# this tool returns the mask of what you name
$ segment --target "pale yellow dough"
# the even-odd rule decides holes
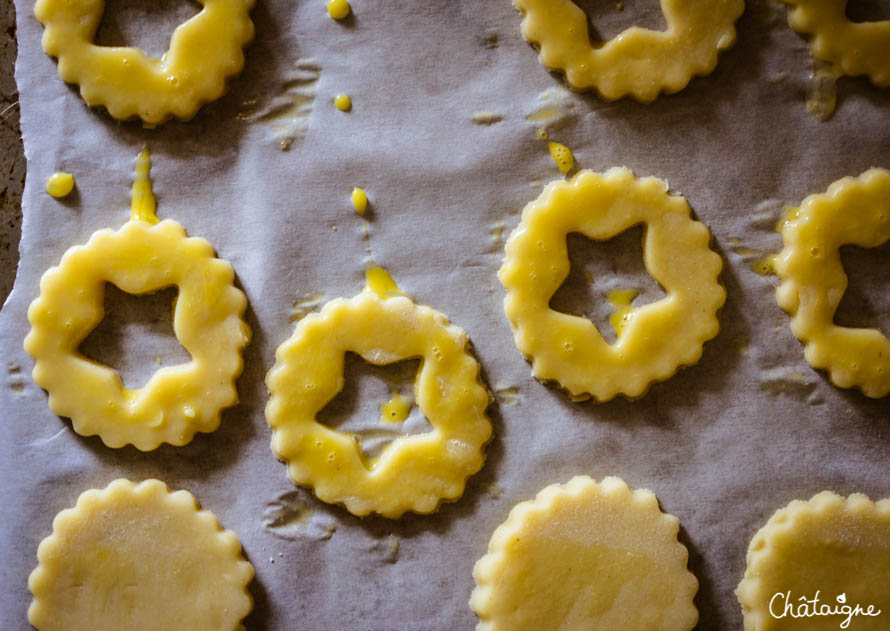
[[[222,529],[214,514],[200,509],[193,495],[183,490],[171,493],[164,483],[153,479],[137,484],[120,478],[102,490],[89,490],[80,495],[74,508],[62,510],[53,520],[53,533],[40,543],[37,553],[39,564],[29,577],[29,588],[34,597],[27,614],[30,623],[40,631],[97,631],[101,630],[164,631],[179,629],[194,631],[231,631],[244,629],[240,622],[252,610],[252,599],[246,588],[255,574],[252,566],[243,557],[239,540],[233,532]]]
[[[276,363],[265,380],[271,395],[265,415],[273,430],[272,451],[287,463],[289,476],[296,484],[312,487],[317,497],[328,503],[342,503],[351,513],[361,516],[374,512],[395,519],[407,511],[433,513],[442,499],[455,499],[462,495],[467,478],[478,471],[484,463],[483,447],[491,435],[491,425],[486,413],[490,395],[479,379],[480,366],[467,350],[467,334],[434,309],[416,304],[401,293],[383,269],[371,269],[368,288],[353,299],[335,299],[299,322],[292,337],[277,348]],[[373,464],[365,461],[353,436],[317,422],[316,415],[344,386],[344,357],[347,350],[358,354],[366,361],[380,366],[415,357],[423,358],[414,386],[416,403],[433,428],[431,432],[396,438]]]
[[[846,499],[825,490],[807,502],[796,500],[776,512],[752,540],[748,549],[745,575],[736,592],[744,614],[745,631],[837,631],[840,627],[859,631],[886,631],[890,612],[890,593],[886,588],[890,558],[890,499],[873,502],[863,495],[855,494]],[[821,604],[834,608],[845,605],[867,608],[869,604],[883,613],[877,616],[855,615],[845,627],[841,626],[847,614],[794,617],[785,614],[785,605],[790,602],[797,609],[801,598],[812,599],[818,590]]]
[[[476,631],[654,631],[689,631],[697,623],[698,613],[692,602],[699,584],[687,567],[688,551],[678,540],[679,522],[675,517],[661,512],[655,495],[647,490],[631,491],[621,478],[607,477],[600,484],[585,476],[574,477],[568,484],[547,486],[533,501],[522,502],[512,509],[507,520],[494,531],[487,553],[476,563],[473,573],[477,584],[469,603],[480,619]]]
[[[653,177],[638,179],[626,168],[614,168],[602,175],[585,169],[569,181],[558,180],[548,184],[539,198],[525,206],[520,224],[507,239],[505,260],[498,275],[507,292],[504,303],[518,349],[533,362],[533,375],[540,380],[555,380],[575,398],[589,394],[603,402],[620,393],[633,398],[642,395],[653,381],[668,379],[682,365],[694,364],[700,358],[704,342],[714,337],[720,328],[716,313],[725,300],[725,292],[717,280],[723,264],[719,256],[709,249],[709,229],[691,218],[690,208],[682,197],[669,194],[666,183]],[[668,296],[652,304],[626,310],[616,344],[609,345],[589,319],[554,311],[548,304],[571,270],[565,237],[574,231],[596,240],[607,240],[638,224],[645,224],[644,261],[648,272],[664,289]]]
[[[833,64],[840,73],[851,76],[867,75],[877,87],[890,87],[890,20],[856,23],[846,17],[847,0],[784,0],[789,6],[788,22],[796,32],[810,36],[810,47],[814,57]]]
[[[131,444],[144,451],[156,449],[163,441],[177,446],[189,442],[197,431],[210,432],[219,427],[221,410],[239,400],[233,383],[243,368],[241,351],[250,339],[250,329],[241,317],[247,306],[246,296],[234,286],[234,271],[230,264],[214,257],[212,245],[200,238],[188,238],[180,224],[169,219],[158,223],[148,177],[148,155],[141,154],[134,185],[132,217],[116,233],[106,228],[93,234],[86,245],[69,248],[58,265],[42,275],[40,296],[32,302],[27,313],[32,327],[24,342],[25,349],[35,360],[33,380],[48,393],[49,408],[56,414],[71,418],[74,431],[85,436],[98,435],[109,448]],[[80,355],[77,347],[102,320],[104,313],[103,296],[106,282],[132,294],[143,294],[174,286],[178,288],[172,323],[177,338],[193,359],[187,363],[158,369],[142,389],[125,388],[118,371]]]
[[[104,0],[37,0],[34,13],[45,28],[42,41],[45,53],[57,58],[60,77],[66,82],[79,85],[82,98],[89,106],[104,106],[112,117],[121,120],[138,117],[148,124],[162,123],[171,116],[184,120],[190,119],[204,103],[215,100],[223,94],[227,78],[240,72],[244,63],[243,47],[253,38],[254,28],[249,14],[255,0],[197,0],[204,6],[200,13],[178,27],[170,39],[170,49],[159,59],[151,57],[138,48],[98,46],[93,42],[104,12]]]
[[[882,169],[870,169],[857,178],[846,177],[833,183],[825,193],[808,196],[798,208],[791,211],[780,226],[785,248],[775,259],[774,268],[782,282],[775,292],[779,305],[792,316],[791,327],[793,333],[805,346],[805,357],[813,368],[827,370],[832,383],[841,388],[858,387],[867,397],[878,398],[890,394],[890,340],[876,328],[852,328],[835,325],[833,318],[847,287],[848,280],[838,251],[842,245],[851,244],[866,248],[876,247],[890,240],[890,173]]]
[[[592,44],[589,37],[586,13],[571,0],[514,0],[514,4],[524,15],[521,28],[526,40],[539,46],[539,60],[547,69],[564,71],[568,83],[577,90],[595,89],[604,99],[613,100],[627,95],[645,103],[654,100],[661,92],[672,93],[683,89],[694,75],[710,74],[716,66],[719,52],[732,46],[736,36],[734,24],[744,11],[744,0],[660,0],[667,27],[666,31],[655,31],[638,27],[629,28],[607,42]]]

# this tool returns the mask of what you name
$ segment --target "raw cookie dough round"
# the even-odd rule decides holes
[[[222,529],[214,514],[200,509],[194,497],[184,490],[171,493],[162,481],[148,480],[138,484],[120,478],[102,490],[89,490],[80,495],[75,507],[61,511],[53,520],[53,533],[40,543],[37,553],[39,564],[29,577],[29,588],[34,597],[27,614],[30,623],[40,631],[152,630],[185,629],[192,631],[229,631],[243,628],[240,622],[252,609],[252,599],[246,588],[254,576],[253,567],[242,556],[240,543],[233,532]]]
[[[117,232],[106,229],[95,232],[86,245],[69,248],[57,266],[49,269],[40,280],[41,295],[30,304],[27,314],[32,327],[24,342],[24,348],[34,359],[33,380],[48,393],[48,405],[55,414],[70,418],[75,432],[85,436],[98,435],[107,446],[117,448],[129,443],[146,452],[165,442],[178,446],[188,443],[197,431],[212,432],[219,426],[221,410],[238,402],[234,381],[244,367],[241,352],[250,339],[250,330],[242,317],[248,303],[244,294],[234,286],[234,270],[228,262],[215,258],[212,246],[205,239],[188,237],[180,224],[168,219],[158,223],[149,175],[150,157],[144,150],[137,160],[131,217]],[[192,358],[188,363],[158,369],[142,389],[127,389],[117,371],[80,355],[78,346],[103,319],[105,283],[111,283],[129,294],[145,294],[173,286],[179,288],[172,317],[175,336]]]
[[[732,46],[736,36],[734,24],[744,11],[744,0],[660,0],[667,27],[666,31],[655,31],[633,26],[608,41],[595,46],[590,43],[586,13],[571,0],[514,0],[514,4],[524,15],[521,28],[526,40],[539,46],[539,60],[547,69],[563,71],[568,82],[575,89],[595,89],[604,99],[613,100],[628,95],[642,102],[651,102],[662,92],[673,93],[683,89],[694,75],[710,74],[716,66],[719,52]]]
[[[613,168],[604,175],[582,170],[570,181],[557,180],[548,184],[540,197],[524,208],[521,221],[506,242],[506,255],[498,276],[507,291],[504,303],[518,349],[533,362],[533,375],[540,380],[555,380],[575,398],[588,394],[603,402],[620,393],[634,398],[643,394],[652,382],[669,378],[682,365],[694,364],[700,358],[704,342],[714,337],[720,328],[716,313],[725,301],[725,291],[717,280],[723,264],[719,256],[709,249],[709,229],[691,218],[690,208],[682,197],[669,194],[666,183],[653,177],[638,179],[626,168]],[[666,298],[629,311],[616,344],[608,344],[590,320],[552,310],[548,304],[571,270],[565,236],[576,231],[593,240],[607,240],[638,224],[645,224],[644,259],[647,271],[666,290]]]
[[[886,588],[890,558],[890,499],[873,502],[863,495],[855,494],[846,499],[825,490],[807,502],[796,500],[776,512],[752,540],[748,549],[745,575],[736,592],[744,614],[745,631],[838,631],[847,616],[846,612],[830,615],[806,615],[808,611],[860,606],[864,610],[871,606],[883,613],[879,616],[858,614],[852,617],[847,627],[861,631],[885,631],[890,610],[890,593]],[[801,597],[811,601],[818,594],[819,604],[804,605]],[[785,611],[789,603],[793,609],[795,617]]]
[[[491,435],[491,425],[485,411],[491,399],[479,379],[480,366],[467,350],[467,334],[429,306],[419,306],[403,295],[382,296],[367,289],[353,299],[338,298],[326,304],[320,312],[301,319],[292,337],[276,350],[277,361],[265,380],[271,395],[265,414],[273,430],[272,451],[287,463],[289,476],[298,485],[310,486],[321,501],[343,504],[351,513],[361,516],[374,512],[393,519],[408,511],[431,514],[443,499],[455,499],[462,495],[467,478],[478,471],[484,463],[483,447]],[[372,465],[364,461],[354,436],[319,423],[315,416],[344,386],[344,357],[347,350],[358,354],[369,363],[384,365],[419,356],[423,359],[414,384],[416,404],[433,428],[431,432],[396,438]]]
[[[890,87],[890,20],[858,23],[850,21],[846,14],[847,0],[783,0],[789,5],[788,22],[796,32],[810,36],[810,46],[813,57],[833,64],[842,73],[850,76],[867,75],[877,87]]]
[[[221,410],[238,402],[234,381],[243,368],[241,353],[251,334],[242,317],[247,303],[245,295],[233,285],[234,272],[230,264],[214,257],[212,246],[204,239],[187,237],[182,225],[168,219],[156,224],[132,219],[116,232],[106,229],[95,232],[86,245],[69,248],[58,265],[47,271],[41,279],[41,295],[29,306],[28,315],[32,328],[25,340],[25,349],[35,360],[33,380],[49,394],[48,403],[54,414],[70,418],[75,432],[84,436],[98,435],[107,446],[117,448],[129,443],[146,452],[165,442],[178,446],[189,442],[197,431],[212,432],[219,426]],[[179,289],[173,315],[175,336],[193,358],[189,363],[159,368],[142,389],[127,389],[117,371],[80,355],[77,347],[104,318],[103,291],[108,281],[129,294],[146,294],[174,285]]]
[[[254,28],[249,14],[255,0],[198,0],[204,7],[197,15],[175,29],[170,41],[170,49],[159,59],[151,57],[138,48],[99,46],[93,42],[101,21],[105,4],[103,0],[37,0],[34,13],[45,28],[42,41],[46,54],[57,58],[59,75],[65,82],[79,85],[82,98],[89,106],[104,106],[112,117],[121,120],[138,117],[147,124],[158,124],[173,116],[183,120],[191,119],[204,103],[215,100],[224,93],[226,79],[240,72],[244,64],[243,47],[253,39]]]
[[[655,495],[647,490],[631,491],[621,479],[607,476],[600,484],[585,476],[574,477],[567,485],[549,485],[532,501],[523,502],[514,507],[507,520],[494,531],[487,554],[476,563],[473,573],[477,584],[469,603],[480,619],[476,631],[539,631],[544,629],[572,631],[596,631],[618,629],[625,631],[688,631],[696,625],[698,614],[693,602],[699,583],[687,568],[688,552],[678,540],[679,522],[675,517],[661,512]]]
[[[876,328],[852,328],[835,325],[833,318],[847,287],[848,280],[838,251],[842,245],[851,244],[866,248],[878,247],[890,239],[890,172],[880,169],[870,169],[857,178],[846,177],[833,183],[825,193],[808,196],[798,208],[791,211],[780,226],[785,247],[775,260],[774,268],[783,283],[775,290],[778,304],[792,316],[791,327],[793,333],[805,346],[805,357],[813,368],[827,370],[832,383],[841,388],[858,387],[867,397],[880,398],[890,393],[890,340]]]

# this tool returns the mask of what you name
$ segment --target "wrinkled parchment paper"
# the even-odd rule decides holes
[[[163,479],[173,488],[187,488],[238,535],[257,572],[248,629],[469,629],[476,621],[466,602],[474,585],[471,568],[513,505],[577,474],[616,475],[656,493],[666,511],[678,516],[699,588],[700,629],[741,629],[741,615],[733,591],[742,575],[747,542],[775,509],[825,489],[890,497],[887,458],[890,453],[890,403],[835,388],[808,365],[773,297],[774,280],[751,271],[760,253],[781,246],[773,227],[783,207],[872,166],[890,167],[890,91],[875,89],[865,78],[838,80],[838,110],[829,122],[818,122],[805,108],[811,62],[806,43],[787,27],[784,7],[754,0],[738,23],[738,42],[709,77],[695,79],[686,90],[646,105],[566,92],[561,77],[547,72],[519,33],[520,17],[507,0],[433,2],[353,0],[354,17],[342,24],[327,18],[322,1],[259,0],[253,15],[258,36],[247,52],[247,65],[224,98],[203,108],[194,120],[149,130],[88,109],[40,48],[41,29],[28,0],[17,0],[19,49],[17,71],[28,171],[20,268],[13,293],[0,314],[2,522],[0,533],[0,619],[5,629],[26,629],[27,578],[56,512],[73,505],[79,493],[118,477]],[[543,100],[558,101],[561,114],[548,133],[574,150],[579,167],[601,170],[620,165],[666,179],[712,230],[728,294],[718,337],[707,344],[701,361],[634,401],[575,404],[557,388],[536,382],[515,346],[501,306],[504,293],[495,276],[502,257],[502,238],[518,223],[518,213],[558,171],[528,117]],[[133,159],[146,143],[152,151],[159,216],[176,219],[232,263],[250,303],[248,318],[254,334],[238,386],[242,403],[226,412],[220,429],[181,448],[108,450],[97,437],[83,438],[48,410],[45,393],[29,378],[33,362],[22,350],[27,306],[38,294],[39,277],[72,245],[85,242],[94,230],[122,225],[128,215]],[[489,387],[500,394],[489,410],[496,430],[484,469],[470,480],[463,498],[428,516],[359,519],[292,486],[268,445],[263,377],[274,361],[274,349],[292,332],[294,309],[360,291],[369,247],[373,261],[388,268],[405,291],[467,330]],[[150,366],[171,346],[160,344],[173,295],[157,298],[109,297],[112,323],[90,342],[90,352],[118,365]],[[582,311],[617,286],[645,286],[635,237],[605,257],[585,243],[572,248],[577,264],[595,278],[560,299]],[[851,288],[842,317],[887,325],[887,247],[873,252],[850,252]],[[57,169],[75,173],[77,193],[60,203],[43,193],[44,181]],[[131,11],[116,18],[117,37],[136,37],[162,14]],[[387,388],[368,376],[377,391],[362,388],[355,410],[372,425]],[[365,187],[372,201],[367,240],[347,196],[354,185]],[[344,115],[330,105],[339,91],[352,95],[353,111]],[[644,10],[626,1],[625,17],[609,19],[617,31]],[[471,119],[482,110],[502,119],[486,126]]]

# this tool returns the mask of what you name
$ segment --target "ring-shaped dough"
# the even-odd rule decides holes
[[[432,513],[443,499],[456,499],[462,494],[467,478],[481,469],[484,460],[483,449],[492,432],[486,412],[490,396],[479,380],[480,366],[467,350],[466,332],[447,321],[445,316],[429,307],[417,305],[405,296],[383,298],[367,290],[352,299],[339,298],[327,303],[319,314],[312,314],[300,321],[292,337],[277,348],[277,362],[265,379],[271,395],[265,414],[273,430],[272,451],[287,464],[289,476],[298,485],[311,486],[319,499],[329,503],[342,503],[351,513],[361,516],[374,512],[395,519],[405,512]],[[396,438],[384,451],[371,468],[364,462],[354,436],[319,423],[315,415],[344,387],[344,359],[346,351],[356,352],[366,361],[381,366],[414,357],[423,358],[414,386],[417,405],[432,426],[432,432]]]
[[[612,100],[628,96],[645,103],[654,100],[661,92],[672,93],[682,90],[695,75],[709,74],[716,66],[719,52],[733,45],[736,35],[734,24],[744,11],[744,0],[660,0],[667,27],[666,31],[655,31],[638,27],[629,28],[610,40],[596,46],[590,43],[586,13],[571,0],[514,0],[514,5],[525,15],[520,28],[526,40],[539,46],[539,60],[547,69],[563,71],[572,88],[583,90],[594,88],[605,99]]]
[[[541,195],[523,209],[521,222],[507,240],[505,261],[498,275],[507,292],[504,303],[518,349],[533,362],[533,375],[540,380],[555,380],[573,396],[589,394],[603,402],[620,393],[633,398],[642,395],[651,383],[669,378],[680,366],[694,364],[700,358],[704,342],[714,337],[720,328],[716,313],[725,301],[725,291],[717,280],[723,264],[719,256],[709,249],[710,234],[706,226],[692,219],[690,208],[682,197],[669,194],[666,182],[650,177],[637,180],[627,168],[613,168],[604,175],[582,170],[570,181],[557,180],[548,184]],[[593,240],[607,240],[640,223],[645,225],[644,262],[649,274],[665,289],[667,297],[629,312],[628,323],[614,345],[609,345],[589,319],[554,311],[548,304],[571,270],[565,236],[576,231]]]
[[[890,20],[856,23],[846,17],[847,0],[783,0],[789,5],[788,20],[791,27],[800,34],[810,35],[810,48],[814,57],[834,64],[841,73],[850,76],[867,75],[877,87],[890,87]]]
[[[832,383],[841,388],[858,387],[867,397],[880,398],[890,393],[890,340],[877,329],[843,327],[835,324],[833,318],[849,282],[840,257],[839,248],[847,244],[868,248],[878,247],[890,239],[890,172],[880,169],[870,169],[857,178],[847,177],[833,183],[824,194],[811,195],[790,213],[781,226],[784,248],[776,258],[774,268],[783,283],[775,290],[778,304],[792,316],[791,331],[805,346],[805,356],[811,367],[828,371]]]
[[[890,611],[890,594],[886,588],[887,569],[890,564],[890,498],[874,502],[862,494],[853,494],[846,498],[824,490],[808,501],[796,500],[776,512],[751,540],[747,553],[745,574],[736,591],[743,612],[745,631],[835,631],[848,628],[863,631],[884,631],[887,627],[886,617]],[[872,608],[881,612],[878,616],[855,615],[844,625],[846,614],[792,616],[785,608],[789,604],[796,615],[804,606],[802,599],[813,599],[818,594],[820,601],[816,607],[809,605],[807,609],[850,607]]]
[[[520,503],[512,509],[507,520],[493,532],[487,554],[476,563],[473,572],[477,584],[469,603],[480,619],[476,631],[601,631],[619,629],[626,631],[691,631],[699,616],[693,601],[699,583],[687,568],[688,551],[678,540],[679,522],[676,517],[663,513],[653,492],[646,490],[631,491],[622,479],[607,476],[600,484],[586,476],[577,476],[564,485],[558,483],[544,488],[533,500]]]
[[[196,0],[204,6],[198,14],[175,29],[171,38],[169,50],[159,59],[151,57],[138,48],[97,46],[93,41],[102,18],[105,0],[37,0],[34,13],[45,28],[42,41],[46,54],[57,58],[59,75],[65,82],[79,85],[82,98],[89,106],[104,106],[112,117],[121,120],[138,117],[148,124],[162,123],[172,115],[182,120],[191,119],[204,103],[215,100],[224,93],[227,78],[240,72],[244,63],[243,47],[253,39],[254,28],[249,14],[255,0]]]
[[[211,432],[219,426],[221,409],[235,404],[238,399],[233,381],[242,371],[241,351],[250,339],[250,329],[241,317],[246,308],[246,296],[233,285],[234,272],[230,264],[214,257],[212,246],[205,239],[189,237],[176,221],[167,220],[154,224],[134,218],[117,231],[106,229],[95,232],[86,245],[72,247],[64,254],[58,266],[48,270],[40,280],[41,295],[30,304],[28,315],[32,328],[25,340],[25,349],[35,360],[33,378],[48,394],[49,407],[55,414],[71,418],[74,431],[85,436],[98,435],[109,448],[132,444],[143,452],[157,448],[163,441],[177,446],[190,442],[196,431]],[[175,286],[179,289],[172,320],[176,337],[193,359],[188,363],[158,369],[142,389],[126,389],[117,371],[80,355],[78,346],[103,318],[104,287],[108,281],[129,294],[144,294]]]
[[[81,494],[74,507],[63,510],[54,518],[52,534],[40,543],[37,553],[39,564],[27,581],[34,598],[27,613],[30,623],[40,631],[70,631],[187,629],[191,631],[244,631],[240,622],[252,609],[252,599],[246,588],[255,574],[252,565],[243,558],[240,541],[232,531],[224,530],[211,512],[199,509],[196,499],[185,490],[171,492],[162,481],[148,480],[138,484],[119,478],[102,490],[92,489]]]

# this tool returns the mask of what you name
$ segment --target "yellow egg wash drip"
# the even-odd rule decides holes
[[[334,99],[334,104],[337,109],[344,112],[351,110],[352,105],[351,98],[346,94],[338,94]]]
[[[366,271],[366,290],[375,294],[382,298],[387,298],[395,296],[405,295],[392,278],[388,271],[378,266],[370,266]]]
[[[481,125],[491,125],[499,122],[503,120],[503,116],[494,112],[487,110],[479,110],[472,115],[471,120],[474,124]]]
[[[364,190],[358,187],[354,187],[351,194],[351,200],[355,210],[358,215],[363,216],[367,209],[368,205],[368,197]]]
[[[518,388],[514,386],[502,386],[495,389],[495,394],[498,400],[507,405],[514,405],[520,402],[520,394]]]
[[[814,60],[809,84],[806,97],[806,106],[809,112],[819,121],[827,121],[833,116],[837,103],[836,72],[832,64],[819,60]]]
[[[503,221],[498,221],[491,225],[490,238],[492,244],[492,248],[490,252],[492,254],[500,255],[503,249],[504,237],[504,231],[505,227]]]
[[[749,259],[757,256],[762,253],[758,250],[744,246],[740,246],[736,247],[732,247],[732,251],[740,256],[744,259]]]
[[[150,177],[151,164],[150,151],[146,148],[139,153],[136,160],[134,182],[133,182],[130,220],[143,221],[152,224],[158,223],[156,212],[157,204],[152,188],[152,183]]]
[[[762,276],[768,276],[774,274],[774,267],[776,256],[774,255],[769,255],[752,261],[749,265],[753,271]]]
[[[332,19],[339,20],[345,19],[350,13],[351,9],[348,0],[328,0],[327,5],[327,9],[328,13]]]
[[[575,164],[575,159],[570,149],[566,146],[560,143],[551,141],[548,146],[549,152],[551,156],[556,163],[561,173],[566,174],[574,168]]]
[[[799,219],[800,215],[800,207],[792,206],[785,207],[782,215],[775,225],[775,230],[781,233],[785,227]]]
[[[527,121],[535,123],[535,122],[548,123],[563,117],[563,112],[561,108],[554,106],[548,106],[537,110],[525,116]]]
[[[634,289],[618,289],[610,292],[607,296],[607,300],[615,307],[615,311],[610,315],[609,321],[617,336],[620,336],[632,319],[636,309],[631,306],[631,302],[639,293]]]
[[[262,124],[270,129],[280,151],[289,151],[295,143],[304,139],[308,132],[310,119],[314,108],[320,80],[321,68],[313,57],[302,57],[293,62],[284,75],[284,80],[279,93],[264,106],[257,108],[258,99],[249,99],[244,102],[245,109],[237,116],[242,120]]]
[[[395,423],[401,423],[407,419],[413,403],[412,399],[403,395],[397,390],[393,388],[390,400],[380,406],[381,422],[386,424]]]
[[[774,274],[774,270],[775,254],[766,254],[764,251],[748,247],[738,238],[733,237],[728,240],[732,251],[743,259],[747,264],[751,270],[760,275],[765,276]],[[793,211],[798,210],[792,208],[786,215],[777,225],[777,230],[781,231],[782,226],[789,217],[793,216]]]
[[[46,181],[46,190],[48,194],[57,199],[65,197],[71,193],[74,187],[74,178],[72,174],[65,172],[56,172]]]
[[[294,301],[289,320],[296,323],[305,317],[319,306],[324,298],[324,293],[320,292],[311,292]]]

